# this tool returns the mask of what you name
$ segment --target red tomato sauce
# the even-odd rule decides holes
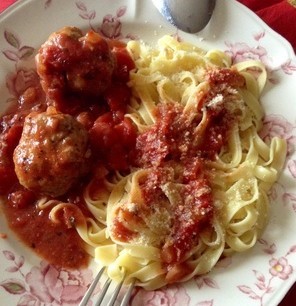
[[[58,222],[53,222],[49,216],[50,209],[39,210],[35,203],[43,196],[32,192],[19,185],[14,169],[13,152],[20,139],[25,117],[33,110],[43,112],[47,109],[47,100],[41,86],[29,87],[6,111],[0,118],[0,195],[4,198],[3,209],[10,227],[25,244],[50,263],[67,268],[79,268],[87,265],[90,256],[85,252],[84,245],[75,228],[84,217],[89,217],[90,213],[86,207],[83,198],[84,188],[91,182],[97,181],[97,169],[104,165],[109,171],[126,170],[129,164],[129,153],[135,145],[136,135],[136,130],[131,121],[125,118],[126,107],[131,95],[130,90],[126,84],[129,79],[129,71],[134,68],[134,64],[125,48],[125,44],[113,41],[107,41],[116,60],[116,65],[110,86],[102,95],[89,97],[87,100],[81,95],[70,97],[71,105],[60,104],[60,108],[65,112],[70,114],[78,120],[88,131],[92,153],[93,170],[79,182],[79,186],[75,185],[63,196],[57,199],[71,205],[63,209],[58,216]],[[91,193],[96,194],[101,192],[102,186],[98,185],[98,191],[92,183]]]
[[[209,160],[213,160],[227,140],[228,132],[234,118],[224,108],[208,109],[208,116],[202,133],[197,128],[202,119],[201,111],[209,100],[225,85],[241,87],[242,81],[237,74],[228,70],[210,73],[208,79],[214,90],[202,98],[196,110],[197,114],[192,120],[183,112],[183,106],[168,104],[159,107],[156,114],[157,122],[149,130],[140,135],[131,120],[125,117],[131,93],[127,83],[129,79],[129,73],[135,66],[123,43],[111,40],[108,43],[116,63],[111,82],[105,91],[97,95],[93,93],[96,83],[82,85],[84,90],[91,86],[90,95],[71,93],[71,86],[76,88],[76,73],[70,74],[74,79],[64,93],[62,88],[51,91],[51,97],[55,99],[55,105],[58,110],[70,114],[80,122],[88,133],[92,155],[92,170],[65,194],[57,199],[66,204],[53,223],[49,215],[50,209],[41,210],[35,205],[42,196],[25,189],[19,183],[14,170],[13,153],[20,139],[25,117],[33,110],[43,112],[47,107],[48,100],[40,86],[29,87],[19,98],[16,104],[12,105],[0,119],[0,195],[5,197],[4,210],[10,227],[29,247],[53,264],[69,268],[78,268],[86,265],[89,258],[84,249],[84,245],[74,227],[90,215],[83,199],[83,190],[89,183],[91,195],[95,195],[106,191],[101,184],[95,185],[103,179],[99,169],[106,168],[107,172],[122,171],[129,171],[131,165],[145,168],[154,168],[154,172],[141,186],[145,201],[145,210],[149,215],[149,209],[153,210],[153,203],[161,202],[163,195],[158,184],[170,179],[170,174],[166,171],[170,167],[181,167],[177,182],[184,186],[181,192],[182,201],[172,213],[175,222],[170,233],[162,248],[161,257],[169,274],[168,281],[172,282],[178,280],[190,272],[190,268],[183,261],[186,254],[197,243],[198,232],[211,223],[214,211],[210,180],[204,164]],[[119,219],[115,219],[114,227],[122,241],[129,241],[134,237],[134,233],[121,223]],[[80,47],[79,43],[70,40],[66,42],[69,51],[76,54],[75,61],[71,64],[76,65],[80,55],[74,51]],[[101,67],[97,60],[92,61],[91,54],[87,51],[86,56],[92,64],[102,71],[106,68],[106,73],[110,73],[110,67]],[[50,61],[63,58],[49,47],[48,52]],[[92,33],[88,37],[87,45],[98,38]],[[58,60],[57,65],[62,72],[64,60]],[[84,71],[84,67],[75,67]],[[127,220],[134,215],[128,215]]]
[[[39,255],[52,264],[63,267],[75,269],[82,267],[86,267],[89,261],[89,255],[84,251],[84,246],[74,227],[68,228],[66,224],[62,222],[58,224],[52,222],[49,217],[49,210],[38,210],[38,208],[31,203],[23,208],[16,208],[7,204],[4,209],[10,227],[26,245]]]
[[[208,150],[212,151],[215,149],[207,142],[211,140],[207,137],[203,137],[204,141],[196,143],[196,135],[193,133],[198,122],[193,121],[188,123],[188,118],[183,115],[183,108],[168,104],[160,108],[157,118],[156,124],[149,130],[138,137],[137,142],[138,157],[137,162],[143,167],[152,167],[152,172],[147,179],[141,186],[146,205],[150,207],[160,202],[163,196],[163,192],[159,186],[169,181],[174,181],[184,186],[180,191],[181,200],[175,208],[173,215],[174,223],[169,236],[162,249],[161,255],[163,262],[170,266],[182,262],[184,257],[192,248],[197,243],[198,235],[202,229],[210,224],[213,214],[213,201],[210,182],[208,178],[208,174],[204,166],[205,161],[208,157]],[[170,172],[170,168],[178,169],[177,178],[174,178]],[[218,153],[218,148],[214,153]],[[207,147],[204,142],[208,143]]]
[[[152,172],[141,186],[142,193],[145,200],[145,205],[153,210],[154,203],[162,203],[163,193],[159,186],[169,181],[174,181],[182,185],[181,194],[181,199],[172,214],[174,221],[172,228],[161,250],[161,258],[168,271],[167,281],[173,283],[192,271],[187,264],[183,262],[186,255],[198,242],[200,231],[210,226],[215,212],[209,171],[206,167],[207,162],[215,159],[224,145],[226,145],[231,127],[237,119],[237,110],[230,110],[222,104],[218,104],[213,107],[209,105],[217,95],[222,95],[226,101],[231,88],[237,88],[244,85],[244,79],[235,71],[228,69],[210,72],[208,78],[212,90],[203,96],[198,103],[195,117],[184,114],[182,105],[164,104],[158,107],[156,115],[156,123],[147,131],[137,137],[136,146],[136,163],[139,167],[152,168]],[[206,109],[207,117],[201,129],[202,115],[202,109]],[[170,168],[179,169],[173,174],[178,177],[171,177]]]

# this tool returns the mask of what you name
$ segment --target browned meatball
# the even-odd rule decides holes
[[[63,107],[65,103],[71,103],[71,97],[78,95],[97,96],[101,95],[110,85],[115,64],[114,56],[106,40],[96,32],[89,31],[84,37],[80,29],[73,27],[65,27],[58,31],[51,34],[48,39],[41,47],[36,57],[37,71],[41,79],[41,85],[54,106],[59,110]]]
[[[85,174],[88,170],[91,152],[88,143],[88,135],[84,127],[71,116],[66,114],[58,113],[53,107],[49,107],[47,112],[39,113],[31,113],[26,117],[22,134],[20,141],[14,152],[13,158],[15,166],[15,170],[20,183],[26,188],[38,193],[53,197],[62,195],[69,190],[79,177]]]

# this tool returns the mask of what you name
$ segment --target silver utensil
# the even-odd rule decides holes
[[[159,11],[168,21],[179,29],[185,32],[191,33],[195,33],[201,31],[208,23],[210,19],[214,9],[216,0],[151,0],[155,6]]]
[[[85,294],[79,305],[80,306],[86,306],[92,295],[106,267],[102,267],[95,278]],[[95,306],[100,306],[102,303],[105,297],[109,287],[111,283],[111,279],[108,278],[105,283],[99,294],[96,298]],[[117,299],[125,278],[125,276],[124,276],[121,282],[117,284],[117,285],[110,298],[107,306],[113,306],[117,300]],[[126,306],[130,303],[129,302],[133,289],[135,285],[135,280],[133,280],[130,284],[120,304],[120,306]]]

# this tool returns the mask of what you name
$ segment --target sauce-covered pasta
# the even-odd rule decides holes
[[[278,178],[286,156],[286,142],[275,136],[270,143],[263,143],[258,134],[262,125],[263,112],[259,99],[266,82],[266,72],[262,62],[248,61],[232,65],[229,56],[218,50],[205,51],[192,44],[181,42],[170,36],[163,36],[155,48],[134,40],[126,44],[107,40],[92,31],[84,35],[78,28],[65,28],[52,34],[41,48],[36,58],[37,70],[40,77],[40,87],[33,89],[42,96],[34,112],[26,109],[17,124],[11,122],[13,116],[20,116],[20,109],[16,108],[0,118],[12,127],[2,130],[1,136],[5,141],[1,164],[6,167],[10,183],[0,190],[6,197],[6,211],[10,224],[28,243],[35,238],[13,225],[21,209],[30,211],[37,221],[40,214],[47,219],[45,226],[64,235],[73,235],[71,249],[82,258],[84,249],[98,264],[106,266],[109,277],[118,281],[126,273],[126,283],[136,278],[138,285],[148,289],[159,288],[167,284],[184,281],[210,271],[222,257],[250,249],[260,237],[268,221],[269,202],[268,191]],[[47,259],[57,264],[75,267],[87,260],[65,260],[61,262],[48,255]],[[44,229],[41,233],[42,247],[34,246],[43,257],[46,252],[45,240],[48,235]],[[38,233],[38,225],[26,225],[27,232],[32,228]]]

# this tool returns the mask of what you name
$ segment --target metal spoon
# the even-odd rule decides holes
[[[212,13],[214,9],[216,0],[151,0],[155,6],[159,11],[168,21],[179,29],[185,32],[191,33],[195,33],[201,31],[208,23],[211,17]]]

